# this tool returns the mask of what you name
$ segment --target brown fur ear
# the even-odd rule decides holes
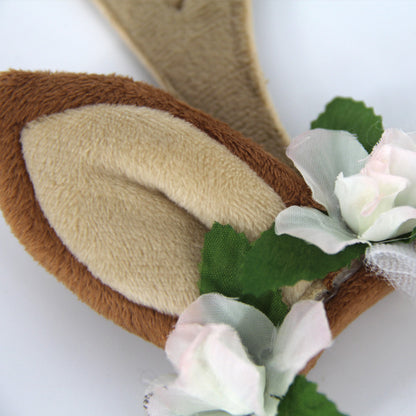
[[[176,117],[186,121],[226,147],[229,151],[243,160],[278,193],[286,204],[303,203],[310,198],[307,188],[292,171],[226,125],[174,99],[168,94],[142,83],[136,83],[127,78],[113,76],[38,73],[14,71],[0,75],[0,124],[1,138],[0,179],[0,205],[14,233],[32,256],[95,310],[130,331],[162,347],[175,321],[175,317],[132,302],[93,276],[86,266],[78,261],[63,243],[45,217],[37,199],[23,158],[20,140],[21,131],[31,121],[70,109],[99,104],[111,104],[141,106],[165,111]]]
[[[302,179],[289,168],[265,152],[260,147],[219,121],[174,99],[168,94],[144,84],[134,82],[127,78],[112,76],[36,73],[14,71],[0,75],[0,155],[0,204],[5,216],[17,238],[26,246],[27,251],[49,271],[95,310],[130,331],[159,346],[163,346],[167,336],[176,320],[175,316],[162,313],[132,301],[111,288],[96,277],[74,255],[61,240],[46,218],[35,195],[33,185],[25,164],[20,141],[21,132],[28,123],[43,117],[82,107],[101,104],[124,105],[160,110],[188,123],[214,140],[247,164],[255,173],[279,195],[285,205],[314,205],[309,189]],[[361,269],[354,277],[343,284],[336,295],[326,305],[334,336],[360,314],[391,290],[385,283]]]
[[[339,287],[336,293],[325,302],[325,306],[333,337],[337,336],[352,322],[368,309],[394,290],[392,286],[382,279],[369,272],[362,266],[357,272]],[[306,375],[316,364],[322,353],[309,362],[303,371]],[[332,289],[332,285],[334,273],[324,280],[330,291]]]

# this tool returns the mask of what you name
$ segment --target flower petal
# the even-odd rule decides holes
[[[373,272],[383,277],[389,281],[395,289],[401,290],[410,296],[416,299],[416,280],[415,276],[416,264],[416,252],[414,244],[402,243],[396,243],[394,244],[376,244],[370,247],[366,250],[365,261],[367,267]]]
[[[176,378],[174,375],[168,375],[152,381],[146,390],[144,404],[146,414],[150,416],[190,416],[200,412],[216,410],[206,402],[190,396],[185,392],[173,386],[172,385]]]
[[[395,128],[390,128],[385,130],[382,136],[380,141],[378,143],[374,148],[372,153],[378,151],[378,149],[385,145],[391,144],[398,147],[415,152],[416,150],[416,135],[413,133],[406,133],[399,129]]]
[[[415,168],[416,164],[416,152],[397,148],[394,148],[391,153],[390,169],[391,175],[401,176],[409,180],[410,182],[409,186],[399,194],[396,200],[396,206],[404,205],[408,205],[416,207],[416,172]]]
[[[323,303],[315,301],[301,301],[295,303],[279,329],[272,360],[266,364],[268,386],[267,388],[270,393],[279,396],[283,396],[292,382],[297,373],[306,365],[308,361],[322,350],[329,347],[332,343],[332,337]]]
[[[287,234],[304,240],[317,246],[327,254],[334,254],[344,249],[346,246],[361,242],[356,236],[349,231],[342,222],[330,217],[315,209],[307,207],[292,206],[282,211],[277,217],[275,223],[275,230],[278,235]]]
[[[184,355],[194,341],[200,334],[204,329],[203,325],[197,324],[188,324],[184,325],[177,325],[175,329],[171,332],[166,342],[165,349],[167,357],[171,362],[174,366],[177,371],[179,371],[182,359]]]
[[[403,177],[390,175],[382,173],[374,173],[370,176],[359,174],[353,175],[345,178],[341,172],[336,181],[335,188],[335,194],[339,200],[342,216],[348,225],[356,234],[361,235],[372,225],[381,214],[390,210],[394,207],[396,196],[408,186],[409,181]]]
[[[293,160],[294,164],[301,173],[312,191],[314,199],[326,208],[330,216],[339,216],[338,202],[334,194],[334,189],[335,181],[340,172],[343,172],[345,176],[349,176],[358,173],[364,165],[364,161],[368,157],[368,153],[353,135],[344,131],[337,131],[321,129],[315,129],[307,132],[302,135],[295,138],[288,147],[287,152],[288,157]]]
[[[179,318],[176,327],[185,324],[195,323],[203,325],[213,323],[224,323],[234,328],[238,333],[243,344],[247,349],[254,361],[258,364],[262,363],[267,356],[271,354],[273,342],[276,332],[275,327],[268,317],[252,306],[242,303],[219,294],[212,293],[201,296],[184,311]]]
[[[396,207],[380,215],[375,221],[360,237],[365,240],[372,241],[381,241],[399,236],[411,232],[416,225],[416,208],[408,206],[402,206],[400,207]]]
[[[209,324],[204,326],[202,331],[182,356],[179,375],[171,387],[182,391],[192,398],[197,399],[202,402],[207,401],[207,410],[220,409],[235,415],[242,415],[254,413],[260,416],[264,415],[265,368],[254,364],[249,357],[236,331],[228,325],[220,324]],[[186,325],[182,325],[175,330],[177,337]]]
[[[416,165],[416,152],[388,144],[381,147],[377,146],[377,150],[374,152],[363,170],[368,175],[373,176],[377,173],[382,173],[402,177],[408,179],[410,182],[408,187],[399,194],[396,200],[396,206],[405,205],[416,206],[416,171],[414,168]]]

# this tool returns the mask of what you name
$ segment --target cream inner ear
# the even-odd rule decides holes
[[[22,132],[21,138],[24,158],[35,190],[36,197],[47,219],[68,249],[100,280],[132,301],[167,313],[178,314],[199,295],[197,284],[199,277],[198,268],[205,233],[215,221],[231,225],[253,239],[272,224],[276,215],[284,206],[279,196],[241,160],[196,127],[163,111],[143,107],[101,104],[88,106],[41,118],[30,123]]]

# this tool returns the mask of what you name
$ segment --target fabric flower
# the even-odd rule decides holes
[[[242,415],[275,416],[277,409],[279,398],[285,394],[296,375],[312,357],[331,344],[331,334],[323,304],[315,301],[303,301],[294,305],[280,327],[276,328],[265,315],[253,307],[217,294],[206,294],[197,299],[180,317],[166,344],[166,353],[178,374],[164,377],[156,380],[150,385],[146,396],[145,405],[149,416],[187,416],[209,411],[211,415]]]
[[[416,172],[414,168],[416,164],[416,134],[407,134],[397,129],[387,129],[370,156],[356,138],[348,132],[319,129],[314,129],[298,137],[289,145],[287,153],[303,176],[312,191],[314,199],[326,208],[328,215],[311,208],[293,206],[281,212],[276,219],[275,228],[277,234],[288,234],[309,242],[319,247],[328,254],[334,254],[353,244],[375,242],[391,239],[411,231],[416,225]]]

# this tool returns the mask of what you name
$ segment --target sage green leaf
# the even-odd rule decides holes
[[[239,297],[241,294],[241,287],[238,277],[238,272],[245,256],[250,248],[250,243],[244,233],[238,233],[229,225],[222,225],[218,223],[214,223],[213,227],[205,236],[204,246],[202,252],[202,261],[200,265],[200,275],[199,288],[201,294],[216,292],[228,297]]]
[[[259,309],[269,317],[275,325],[280,324],[288,311],[287,307],[281,299],[281,287],[286,286],[292,286],[301,280],[311,281],[324,278],[327,274],[349,265],[356,258],[362,256],[367,246],[362,244],[349,246],[343,251],[334,255],[328,255],[317,247],[309,244],[302,240],[286,235],[277,236],[273,229],[264,232],[256,242],[250,244],[244,234],[238,233],[229,225],[225,226],[215,223],[211,231],[206,234],[204,247],[202,253],[202,262],[200,266],[201,277],[199,284],[201,294],[216,292],[229,297],[234,297]]]
[[[394,238],[390,240],[387,240],[383,242],[384,244],[397,243],[395,242],[411,243],[415,241],[416,239],[416,226],[411,232]]]
[[[254,243],[252,248],[246,254],[239,274],[243,293],[248,293],[255,296],[259,296],[270,291],[275,291],[284,286],[292,286],[301,280],[311,281],[324,278],[329,273],[350,265],[352,261],[363,254],[367,246],[363,244],[358,244],[346,247],[343,251],[333,255],[326,254],[316,246],[309,244],[303,240],[287,235],[276,235],[273,228],[262,234],[260,238]]]
[[[252,294],[243,294],[239,273],[245,257],[251,248],[250,244],[246,237],[243,233],[237,233],[231,226],[215,223],[211,230],[206,234],[204,247],[202,253],[202,261],[200,265],[200,271],[201,277],[199,283],[200,293],[202,294],[215,292],[230,297],[238,298],[241,302],[251,305],[263,312],[274,324],[279,326],[288,312],[288,308],[282,300],[281,290],[267,291],[263,292],[259,297]]]
[[[346,416],[337,409],[336,405],[332,402],[324,395],[318,392],[316,384],[308,381],[304,376],[297,376],[284,397],[280,402],[278,408],[278,416]]]
[[[257,297],[253,295],[249,294],[241,295],[239,298],[240,301],[255,307],[265,314],[271,320],[275,326],[280,326],[283,321],[289,310],[288,306],[283,302],[281,290],[277,290],[273,291],[270,291]]]
[[[412,241],[416,240],[416,226],[411,233],[407,241],[410,242],[414,242]]]
[[[324,112],[320,114],[316,120],[311,123],[311,129],[321,128],[333,130],[342,130],[347,131],[355,135],[364,148],[370,153],[372,149],[380,139],[383,132],[382,118],[374,113],[373,109],[368,107],[361,101],[356,101],[350,98],[337,97],[327,105]]]

